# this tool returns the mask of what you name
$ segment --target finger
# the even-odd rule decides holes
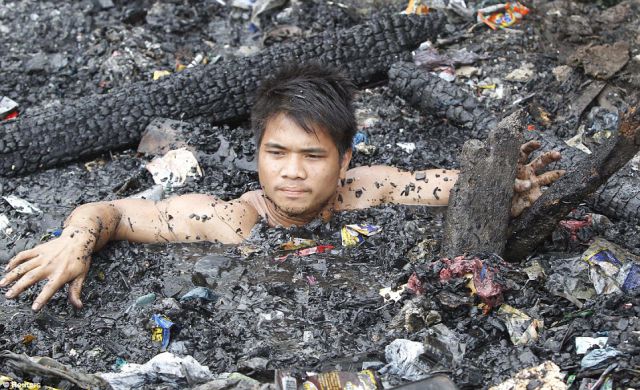
[[[512,217],[516,217],[520,215],[526,208],[530,206],[530,204],[527,200],[523,199],[517,199],[519,200],[513,202],[511,208],[511,215]]]
[[[529,156],[532,152],[540,147],[540,142],[536,141],[529,141],[522,145],[521,144],[518,162],[521,164],[525,164],[528,160]]]
[[[72,305],[77,309],[82,309],[83,305],[81,301],[81,292],[86,275],[86,273],[84,273],[72,281],[69,287],[69,300]]]
[[[64,285],[65,281],[60,277],[56,277],[48,282],[43,288],[41,292],[35,300],[32,306],[32,310],[36,311],[40,310],[63,285]]]
[[[528,191],[531,187],[531,182],[530,180],[526,180],[516,179],[515,182],[514,187],[514,191],[519,193]]]
[[[561,156],[559,152],[555,151],[551,151],[542,154],[529,164],[533,169],[536,172],[541,170],[549,164],[556,161],[560,160]]]
[[[543,174],[538,176],[533,180],[535,180],[537,185],[540,186],[546,186],[551,184],[564,175],[566,171],[562,170],[555,170],[553,171],[546,172]]]
[[[35,257],[39,254],[31,248],[30,250],[26,250],[19,253],[9,261],[9,262],[5,268],[5,271],[8,271],[17,265],[31,258]]]
[[[19,279],[28,272],[35,268],[39,265],[39,261],[31,260],[17,266],[4,277],[0,282],[0,287],[4,287],[16,280]]]
[[[38,267],[32,270],[25,274],[13,285],[9,291],[5,294],[6,298],[12,299],[20,294],[25,290],[34,284],[38,282],[44,278],[44,273],[42,269]]]

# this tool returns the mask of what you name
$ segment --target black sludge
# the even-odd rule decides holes
[[[32,115],[0,124],[0,176],[15,176],[109,151],[130,147],[138,141],[142,132],[153,117],[166,117],[176,119],[207,117],[213,123],[222,123],[240,120],[247,117],[253,96],[259,81],[285,63],[294,60],[301,62],[317,61],[344,69],[358,86],[385,78],[391,63],[410,57],[410,51],[427,39],[436,39],[445,19],[434,14],[426,17],[394,15],[373,19],[367,23],[349,29],[332,31],[293,43],[271,47],[252,57],[234,59],[221,63],[189,69],[153,82],[136,83],[106,95],[95,95],[69,102],[63,107],[46,108]]]

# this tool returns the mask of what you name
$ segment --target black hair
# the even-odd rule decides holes
[[[299,126],[309,133],[315,132],[318,128],[327,131],[337,148],[341,158],[350,147],[357,127],[353,105],[354,85],[343,73],[331,67],[313,63],[306,64],[289,64],[282,68],[271,78],[266,78],[259,87],[251,115],[251,123],[258,147],[262,140],[267,122],[276,115],[284,113]]]

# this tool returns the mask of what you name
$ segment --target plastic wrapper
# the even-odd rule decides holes
[[[335,247],[332,245],[320,245],[312,247],[298,250],[293,253],[291,253],[281,256],[275,258],[276,262],[281,262],[285,261],[288,257],[293,255],[298,256],[310,256],[308,255],[323,253],[329,251]]]
[[[423,343],[413,341],[405,339],[396,339],[385,347],[385,358],[388,364],[378,371],[382,374],[390,374],[397,375],[404,379],[414,381],[422,379],[428,376],[430,368],[420,357],[426,350]]]
[[[607,345],[608,337],[576,337],[575,341],[576,351],[575,349],[576,354],[581,355],[585,354],[594,347],[603,348]]]
[[[591,351],[586,355],[582,359],[580,364],[582,369],[588,369],[599,366],[602,363],[623,353],[612,347],[604,347],[606,348],[596,349]]]
[[[601,238],[597,238],[594,242],[583,254],[582,259],[589,264],[590,272],[590,277],[595,289],[598,294],[609,294],[619,292],[627,293],[640,287],[640,260],[634,255],[615,244]]]
[[[218,299],[218,295],[216,295],[213,291],[208,288],[204,287],[196,287],[188,292],[180,298],[181,302],[200,299],[206,301],[214,301]]]
[[[345,225],[341,230],[342,245],[346,247],[355,246],[360,244],[364,241],[364,237],[372,236],[382,231],[381,227],[375,225],[365,224],[351,224],[349,225]]]
[[[153,314],[152,319],[156,325],[152,330],[152,341],[161,343],[161,348],[163,351],[167,348],[170,341],[170,330],[174,323],[170,319],[165,316],[157,314]]]
[[[13,195],[9,195],[7,196],[3,196],[3,199],[9,203],[17,212],[24,214],[34,214],[43,212],[39,208],[29,202],[19,198]]]
[[[494,30],[511,27],[529,13],[529,9],[517,1],[514,3],[508,2],[507,3],[490,6],[478,10],[477,17],[478,23],[484,23]]]
[[[5,96],[1,97],[0,98],[0,118],[7,119],[11,119],[6,116],[16,110],[19,106],[16,102],[9,98]]]
[[[188,177],[195,177],[202,176],[202,171],[196,158],[191,151],[181,147],[180,149],[172,150],[166,153],[163,157],[153,159],[150,163],[146,164],[146,168],[152,175],[153,179],[156,184],[162,184],[167,189],[184,185]]]
[[[316,246],[317,244],[315,240],[309,239],[298,238],[294,238],[290,241],[280,245],[280,249],[289,251],[290,250],[296,250],[304,248]]]
[[[537,319],[533,319],[523,312],[506,304],[500,306],[497,314],[506,325],[511,340],[514,345],[526,345],[538,339],[538,331],[543,328],[543,321]]]
[[[316,374],[305,374],[291,370],[276,370],[275,379],[276,389],[281,390],[345,390],[349,389],[358,390],[379,390],[383,389],[382,385],[376,373],[371,370],[365,370],[358,372],[334,371]]]

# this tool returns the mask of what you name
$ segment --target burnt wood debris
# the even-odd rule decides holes
[[[425,17],[396,15],[383,16],[349,29],[331,31],[288,44],[273,46],[254,56],[232,59],[219,64],[189,69],[157,81],[136,83],[105,95],[96,95],[69,102],[62,108],[43,109],[31,115],[11,121],[0,123],[0,176],[14,176],[28,173],[60,164],[135,145],[145,128],[155,116],[176,119],[187,119],[198,116],[209,116],[211,123],[226,123],[246,119],[251,106],[252,96],[260,80],[282,64],[295,57],[299,62],[317,61],[343,68],[358,86],[386,78],[386,73],[393,62],[410,59],[410,51],[426,40],[434,40],[442,30],[444,19],[441,14],[432,14]]]

